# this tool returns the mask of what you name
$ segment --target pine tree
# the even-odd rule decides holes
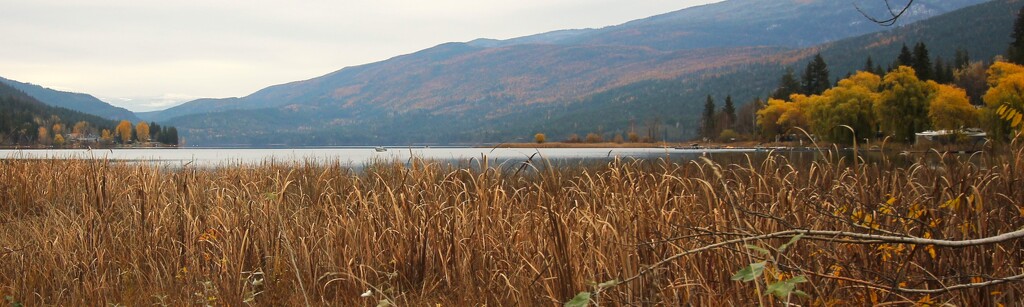
[[[771,97],[777,99],[784,100],[788,100],[791,95],[801,92],[801,86],[799,81],[795,78],[794,72],[792,68],[787,68],[785,73],[780,80],[778,88],[772,93]]]
[[[937,57],[935,63],[933,71],[934,77],[934,81],[941,84],[951,84],[954,80],[954,74],[955,68],[950,64],[945,62],[941,57]]]
[[[807,66],[803,77],[802,84],[803,86],[802,93],[808,95],[815,95],[820,94],[829,88],[831,84],[827,65],[821,55],[817,54],[811,62]]]
[[[709,95],[708,95],[705,103],[704,110],[702,117],[702,128],[701,135],[707,138],[714,138],[715,136],[714,130],[716,125],[715,120],[715,104],[713,98]]]
[[[176,128],[172,126],[168,130],[167,136],[168,140],[168,145],[178,145],[179,143],[179,139],[178,132]]]
[[[152,122],[150,125],[150,138],[151,140],[156,142],[161,143],[161,137],[160,135],[162,131],[162,127],[157,124],[156,122]]]
[[[868,56],[864,67],[860,70],[862,71],[867,72],[873,72],[875,67],[875,65],[871,56]]]
[[[1013,40],[1010,45],[1008,52],[1007,50],[1008,60],[1013,63],[1024,65],[1024,8],[1021,8],[1018,13],[1017,18],[1014,24],[1013,30],[1011,37]]]
[[[724,117],[726,120],[724,127],[726,129],[731,129],[735,125],[737,117],[736,111],[731,95],[727,95],[723,109]]]
[[[894,66],[896,67],[891,67],[889,71],[894,70],[900,66],[908,66],[908,67],[912,66],[914,61],[914,57],[909,48],[904,44],[901,49],[900,53]]]
[[[969,53],[965,50],[958,48],[955,53],[954,64],[953,68],[957,70],[965,69],[970,63]]]
[[[915,45],[913,52],[913,62],[911,66],[915,71],[918,78],[923,81],[933,80],[934,76],[932,69],[933,69],[928,50],[926,46],[923,42],[920,42]]]

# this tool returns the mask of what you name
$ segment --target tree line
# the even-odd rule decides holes
[[[142,121],[138,122],[134,127],[130,121],[122,120],[116,127],[113,132],[105,130],[102,132],[101,139],[105,141],[117,141],[121,144],[144,143],[149,143],[154,142],[167,145],[179,145],[179,137],[176,127],[170,126],[161,126],[154,122],[152,124]]]

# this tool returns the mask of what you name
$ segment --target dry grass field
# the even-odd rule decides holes
[[[495,166],[475,161],[463,167],[429,161],[377,162],[357,171],[339,165],[304,163],[171,168],[142,164],[79,160],[0,160],[0,295],[13,305],[182,305],[495,306],[559,306],[585,291],[576,302],[604,305],[784,305],[865,305],[882,303],[979,305],[1016,304],[1023,300],[1024,237],[1024,152],[1019,148],[977,155],[972,159],[934,154],[912,164],[831,158],[812,163],[790,163],[781,157],[726,165],[708,161],[617,161],[596,167]]]

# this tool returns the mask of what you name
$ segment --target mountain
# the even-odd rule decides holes
[[[34,144],[40,123],[52,121],[55,116],[69,128],[76,123],[82,121],[88,122],[91,126],[101,129],[110,129],[115,126],[115,122],[104,118],[64,108],[46,105],[22,91],[0,81],[0,144],[5,145],[13,144],[28,145]]]
[[[918,42],[926,43],[933,59],[942,58],[949,64],[958,48],[967,51],[973,60],[991,62],[993,58],[1005,52],[1011,40],[1010,35],[1017,13],[1024,4],[1024,0],[996,0],[965,8],[909,25],[802,49],[784,52],[763,58],[760,63],[740,65],[706,72],[701,76],[688,76],[667,80],[645,80],[600,92],[554,111],[546,110],[500,119],[493,122],[513,121],[521,124],[510,127],[506,137],[529,136],[530,131],[559,131],[559,134],[547,134],[551,139],[563,139],[570,133],[581,134],[601,130],[594,127],[604,127],[604,132],[622,132],[634,122],[638,131],[643,131],[651,120],[659,119],[663,126],[674,127],[665,130],[670,139],[680,140],[696,136],[704,100],[707,95],[715,96],[720,107],[725,95],[731,95],[740,107],[758,97],[763,98],[775,89],[787,66],[800,73],[815,54],[820,53],[827,62],[834,80],[863,67],[868,56],[872,57],[875,63],[885,67],[894,62],[903,44],[912,46]],[[482,122],[482,129],[495,129]]]
[[[184,129],[192,144],[269,144],[273,143],[330,145],[380,143],[436,143],[502,141],[545,125],[544,120],[585,113],[601,107],[595,99],[622,88],[645,88],[644,84],[671,84],[688,89],[745,66],[758,66],[774,56],[840,38],[886,29],[867,21],[850,2],[819,0],[732,0],[682,10],[606,28],[559,31],[502,41],[477,40],[466,43],[449,43],[376,63],[347,68],[317,78],[269,87],[242,98],[196,100],[164,111],[143,115],[148,119],[168,122]],[[912,22],[985,1],[980,0],[918,1],[902,22]],[[584,122],[570,127],[574,130],[609,131],[625,127],[632,120],[645,120],[648,114],[629,111],[591,120],[609,125]],[[861,1],[862,8],[873,15],[884,7],[883,1]],[[682,129],[693,124],[677,118],[674,124]],[[681,105],[695,103],[680,100]]]
[[[86,94],[59,91],[28,83],[25,83],[7,79],[0,77],[0,82],[17,89],[47,105],[59,107],[95,115],[112,120],[128,120],[134,122],[139,121],[139,118],[132,112],[126,109],[113,106],[90,95]]]
[[[563,30],[501,41],[483,39],[471,42],[471,45],[493,47],[522,44],[618,45],[643,46],[661,50],[673,50],[718,47],[771,46],[807,47],[834,40],[879,31],[879,26],[857,12],[858,7],[870,16],[879,17],[889,16],[884,1],[787,0],[777,1],[753,0],[732,0],[682,10],[633,21],[620,25],[599,29]],[[896,26],[908,24],[984,1],[954,1],[919,1],[897,22]]]

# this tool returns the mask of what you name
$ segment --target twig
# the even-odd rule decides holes
[[[895,24],[901,16],[908,11],[914,0],[910,0],[902,9],[897,12],[892,7],[889,0],[884,0],[889,13],[890,17],[883,20],[875,18],[869,15],[864,11],[860,7],[854,3],[854,6],[857,10],[862,15],[869,20],[883,26],[891,26]]]

